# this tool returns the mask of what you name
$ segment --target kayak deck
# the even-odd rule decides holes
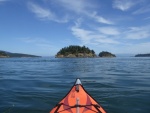
[[[106,113],[104,109],[99,105],[93,97],[88,94],[82,85],[80,79],[77,79],[74,85],[65,97],[49,112],[52,113]]]

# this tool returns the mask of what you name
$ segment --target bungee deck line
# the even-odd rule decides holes
[[[70,90],[62,100],[49,112],[51,113],[106,113],[106,112],[98,103],[84,88],[80,80],[81,79],[76,79],[76,82],[75,83]]]

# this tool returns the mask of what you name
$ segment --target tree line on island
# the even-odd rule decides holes
[[[105,51],[100,52],[98,56],[96,55],[94,50],[92,50],[85,46],[77,46],[71,45],[67,47],[65,47],[61,49],[60,50],[56,55],[55,57],[58,58],[77,58],[75,57],[84,58],[88,58],[99,57],[97,56],[102,57],[115,57],[117,56],[109,52]]]

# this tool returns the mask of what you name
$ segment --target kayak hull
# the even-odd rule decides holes
[[[82,85],[80,81],[80,84],[75,84],[64,98],[49,112],[52,113],[106,113],[104,109],[99,105],[93,97],[88,94]]]

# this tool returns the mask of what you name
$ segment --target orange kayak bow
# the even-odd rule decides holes
[[[98,103],[94,98],[89,95],[82,85],[80,79],[77,79],[75,83],[71,89],[63,99],[49,112],[52,113],[106,113],[106,112]]]

